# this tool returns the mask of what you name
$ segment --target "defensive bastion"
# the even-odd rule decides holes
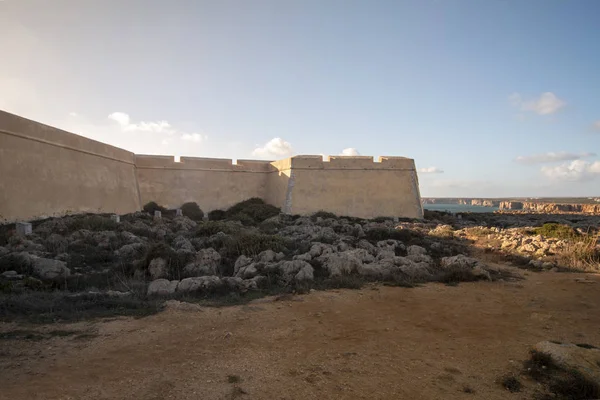
[[[321,156],[301,155],[277,161],[238,160],[236,164],[228,159],[182,157],[178,163],[173,156],[140,155],[8,113],[0,111],[0,221],[8,222],[63,215],[72,213],[95,212],[123,214],[140,210],[145,203],[154,201],[169,208],[176,208],[188,201],[196,201],[204,211],[223,209],[248,198],[258,197],[290,214],[307,214],[321,210],[343,215],[367,218],[382,216],[422,218],[423,214],[414,160],[402,157],[380,157],[376,163],[372,157],[352,157],[330,156],[325,162]]]

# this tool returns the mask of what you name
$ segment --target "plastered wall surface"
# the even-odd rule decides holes
[[[272,169],[271,163],[264,161],[249,161],[239,160],[236,166],[232,164],[232,160],[203,158],[181,157],[180,162],[174,162],[174,157],[146,156],[137,155],[136,160],[137,173],[142,205],[152,200],[168,208],[177,208],[186,202],[193,201],[197,202],[204,211],[210,211],[216,209],[225,209],[243,200],[254,197],[265,198],[268,175]]]
[[[290,214],[307,214],[322,210],[337,214],[367,218],[382,216],[422,218],[423,214],[415,165],[412,159],[401,157],[380,157],[375,163],[372,157],[330,157],[325,162],[321,156],[297,156],[277,161],[238,160],[236,164],[227,159],[181,157],[180,162],[175,162],[174,157],[139,155],[7,113],[0,111],[0,220],[9,221],[26,220],[82,212],[101,212],[123,214],[139,210],[147,202],[154,201],[169,208],[176,208],[189,201],[196,201],[205,212],[225,208],[251,197],[258,197]]]
[[[0,111],[0,220],[27,220],[70,213],[93,212],[128,213],[139,209],[140,205],[136,182],[134,159],[134,155],[129,152],[4,112]]]

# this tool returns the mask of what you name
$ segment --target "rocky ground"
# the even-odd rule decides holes
[[[205,307],[246,303],[271,294],[285,299],[316,290],[392,286],[407,290],[431,282],[454,286],[462,282],[481,281],[483,285],[516,284],[524,279],[523,270],[560,272],[571,271],[599,272],[600,268],[600,247],[598,243],[599,217],[566,215],[488,214],[470,214],[456,215],[428,212],[424,220],[396,220],[389,218],[366,220],[320,212],[310,216],[289,216],[255,198],[224,211],[211,212],[207,217],[195,204],[185,206],[182,217],[164,208],[160,218],[153,216],[159,205],[151,204],[142,212],[121,216],[120,222],[115,222],[107,215],[79,215],[33,222],[32,235],[18,236],[11,225],[0,226],[0,316],[6,336],[12,340],[31,340],[20,327],[29,324],[62,324],[122,316],[146,316],[173,307],[195,311]],[[71,337],[67,329],[36,329],[30,335],[43,341],[62,334]],[[581,275],[578,282],[594,282]],[[78,332],[75,336],[86,336],[87,332]]]

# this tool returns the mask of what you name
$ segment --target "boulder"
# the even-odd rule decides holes
[[[175,293],[180,282],[177,280],[170,281],[166,279],[156,279],[149,284],[147,292],[147,295],[150,296],[156,295],[163,296],[169,295]]]
[[[329,245],[322,243],[314,243],[311,247],[309,253],[312,258],[315,258],[320,256],[334,253],[334,250],[333,250],[331,245]]]
[[[371,263],[375,261],[375,257],[366,250],[361,248],[357,249],[349,250],[345,253],[352,255],[357,258],[363,263]]]
[[[29,256],[32,264],[32,268],[34,275],[43,280],[52,281],[59,281],[69,276],[70,274],[70,269],[66,267],[66,263],[62,261],[51,259]]]
[[[6,271],[1,274],[0,273],[0,277],[6,280],[19,280],[23,279],[24,276],[15,272],[17,271]]]
[[[282,252],[276,253],[272,250],[269,249],[259,253],[258,257],[258,261],[266,263],[279,261],[283,259],[285,256]]]
[[[306,262],[301,260],[294,260],[290,261],[285,261],[280,264],[279,268],[283,275],[289,277],[295,276],[296,274],[304,268],[309,267],[312,271],[312,266]]]
[[[375,255],[377,254],[377,247],[371,244],[371,243],[364,239],[360,239],[357,245],[357,248],[360,248],[368,251],[370,254]]]
[[[209,291],[217,289],[223,285],[223,283],[219,277],[215,276],[203,276],[197,277],[186,278],[180,281],[177,287],[177,292],[188,292],[205,291]]]
[[[189,277],[211,275],[216,275],[221,262],[221,255],[212,248],[211,248],[201,250],[196,253],[196,260],[193,262],[185,266],[184,271],[184,275]]]
[[[240,269],[241,268],[252,263],[252,259],[244,255],[240,255],[237,259],[234,265],[234,275],[237,275]]]
[[[362,265],[362,262],[355,255],[350,252],[342,252],[344,253],[339,253],[327,255],[325,260],[323,266],[328,272],[330,277],[340,276],[343,275],[347,275],[357,271]]]
[[[248,279],[252,278],[258,274],[259,272],[257,268],[257,264],[255,263],[251,263],[251,264],[241,267],[235,277],[239,277],[243,279]]]
[[[590,346],[584,346],[566,343],[560,344],[547,341],[543,341],[536,344],[533,348],[536,351],[549,355],[554,363],[558,366],[566,370],[574,370],[578,372],[584,377],[600,386],[600,349]]]
[[[294,277],[294,280],[299,282],[306,281],[313,281],[314,279],[314,270],[313,268],[310,264],[306,263],[305,264],[298,272]]]
[[[296,255],[292,258],[295,260],[309,261],[312,260],[312,257],[309,252],[307,253],[302,254],[298,255]]]
[[[407,248],[407,254],[410,256],[427,255],[427,250],[424,248],[420,246],[416,245],[412,245]]]
[[[120,232],[121,240],[128,244],[138,243],[141,242],[141,239],[131,232],[125,231]]]
[[[154,258],[150,263],[148,267],[148,272],[151,278],[154,280],[167,277],[168,274],[167,263],[163,258]]]
[[[172,223],[173,227],[176,231],[187,231],[192,229],[196,227],[197,223],[189,218],[185,216],[178,216],[174,218]]]
[[[445,257],[441,259],[441,267],[444,269],[455,269],[469,271],[475,276],[489,280],[491,280],[491,277],[489,273],[486,269],[486,266],[478,260],[474,258],[468,257],[462,254],[450,257]]]
[[[384,240],[377,242],[377,249],[379,249],[379,251],[391,251],[395,253],[396,253],[397,250],[403,251],[407,250],[406,249],[405,245],[401,242],[397,240],[389,239],[385,240]]]
[[[133,243],[131,244],[127,244],[123,246],[119,249],[115,251],[115,254],[122,259],[130,261],[139,257],[143,254],[146,248],[145,244],[139,243]]]
[[[178,236],[173,240],[172,245],[172,247],[177,250],[183,250],[191,252],[195,252],[196,251],[194,247],[190,241],[186,238],[182,236]]]

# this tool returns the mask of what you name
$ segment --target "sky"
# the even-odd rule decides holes
[[[414,157],[418,170],[422,197],[600,196],[600,0],[413,0],[209,0],[0,0],[0,109],[141,154],[250,159],[277,159],[304,154]]]

